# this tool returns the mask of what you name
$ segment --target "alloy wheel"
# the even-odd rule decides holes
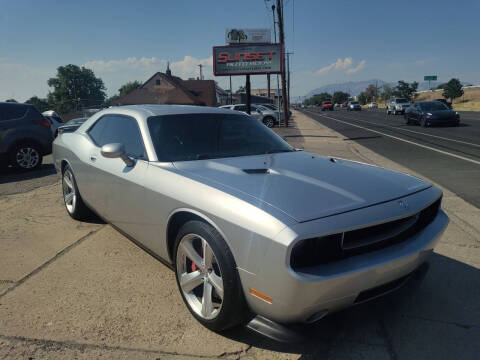
[[[274,124],[274,122],[272,118],[268,117],[265,120],[264,118],[264,123],[268,128],[272,128]]]
[[[211,320],[217,317],[222,307],[224,294],[224,287],[222,275],[215,255],[212,249],[206,240],[197,234],[186,234],[180,241],[177,252],[176,263],[177,276],[180,287],[185,299],[192,311],[202,318],[207,320]]]
[[[18,165],[19,166],[24,169],[31,169],[35,168],[38,164],[40,160],[40,156],[39,152],[35,148],[29,147],[20,147],[17,151],[15,155],[15,160]]]
[[[63,174],[62,185],[64,200],[66,207],[68,212],[72,214],[75,210],[77,198],[76,192],[74,184],[73,175],[70,169],[66,169]]]

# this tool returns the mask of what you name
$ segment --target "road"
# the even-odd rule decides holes
[[[367,110],[352,112],[343,110],[331,112],[322,112],[316,109],[305,109],[304,113],[310,116],[322,124],[342,134],[345,141],[354,141],[434,181],[448,189],[476,207],[480,207],[480,112],[462,112],[460,126],[456,127],[447,126],[423,128],[419,126],[406,125],[402,116],[386,115],[385,110]]]

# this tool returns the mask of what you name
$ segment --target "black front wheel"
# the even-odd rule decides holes
[[[42,162],[42,156],[40,146],[34,143],[25,142],[17,145],[12,148],[9,153],[9,161],[12,166],[16,169],[20,171],[29,171],[37,169],[41,166]]]
[[[420,121],[420,125],[423,127],[427,127],[428,125],[428,124],[425,118],[423,116]]]

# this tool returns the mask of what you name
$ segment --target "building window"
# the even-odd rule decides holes
[[[160,85],[160,79],[156,79],[156,85]]]

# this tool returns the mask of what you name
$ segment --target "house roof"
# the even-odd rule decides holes
[[[213,106],[216,102],[215,82],[212,80],[184,80],[175,76],[170,76],[161,72],[157,72],[150,77],[143,85],[119,99],[114,103],[120,105],[143,104],[177,104]],[[166,81],[174,87],[173,89],[158,91],[152,90],[149,83],[156,77],[161,77],[163,81]]]

